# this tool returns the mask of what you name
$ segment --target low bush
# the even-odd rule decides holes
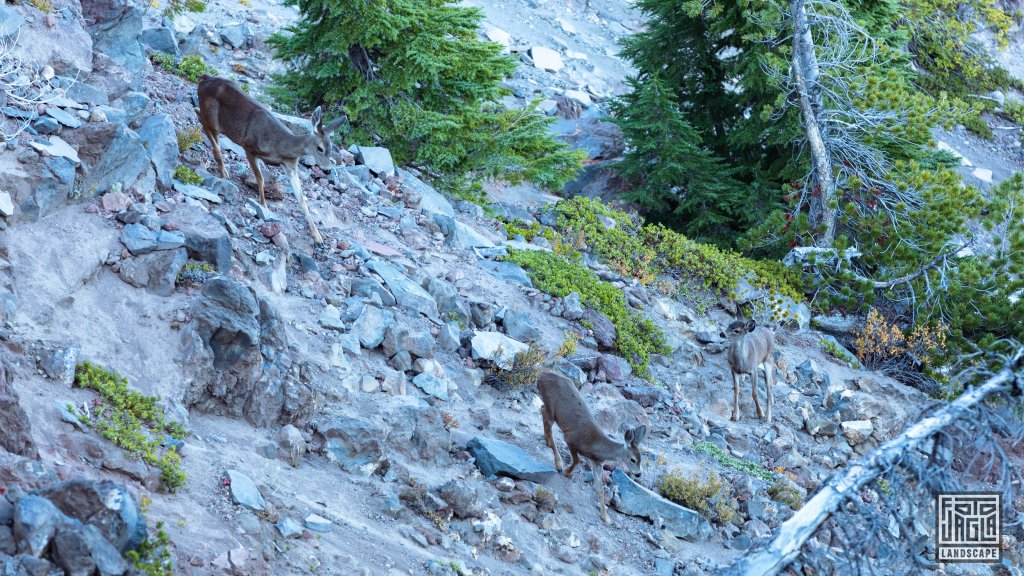
[[[127,452],[160,470],[161,487],[171,492],[184,485],[187,477],[180,467],[181,460],[174,446],[162,447],[165,435],[178,440],[184,438],[186,431],[180,423],[168,419],[162,409],[157,406],[158,398],[146,395],[130,389],[126,379],[116,372],[102,368],[88,362],[76,366],[75,381],[76,386],[97,392],[99,396],[89,414],[79,414],[80,421],[99,431],[102,436]]]
[[[775,479],[775,474],[757,463],[736,458],[728,454],[716,445],[708,441],[702,441],[693,444],[693,449],[698,452],[707,453],[717,461],[721,465],[741,471],[748,475],[764,480],[771,480]]]
[[[157,522],[155,536],[151,536],[144,540],[136,550],[126,552],[125,556],[143,576],[173,576],[177,573],[174,569],[172,554],[169,549],[170,541],[162,522]]]
[[[630,310],[622,292],[607,282],[599,280],[595,274],[578,260],[561,254],[530,250],[510,250],[505,259],[521,266],[527,270],[534,284],[538,289],[561,298],[577,292],[583,304],[605,315],[616,328],[615,348],[631,365],[637,375],[650,379],[650,374],[647,365],[652,354],[669,352],[662,332],[648,319]]]
[[[199,75],[206,74],[217,75],[217,70],[204,62],[200,56],[196,55],[191,55],[178,59],[173,56],[157,52],[154,52],[151,56],[152,61],[157,65],[166,70],[188,80],[193,83],[197,83]]]
[[[174,169],[173,177],[184,184],[195,185],[202,184],[203,179],[190,168],[183,165],[179,165]]]
[[[495,367],[494,372],[488,376],[488,383],[499,389],[517,391],[536,382],[542,367],[548,356],[536,345],[530,344],[527,350],[516,354],[513,359],[513,366],[509,369],[503,369]]]
[[[722,481],[713,471],[705,482],[698,477],[690,478],[684,477],[676,470],[660,476],[657,485],[659,493],[666,498],[701,513],[710,519],[725,524],[733,521],[737,516],[738,503],[733,496],[731,487],[728,483]]]
[[[197,126],[193,126],[177,132],[177,140],[179,151],[183,153],[203,140],[202,130]]]
[[[797,487],[787,480],[781,478],[776,480],[768,487],[767,492],[770,498],[775,501],[784,504],[794,511],[799,510],[802,506],[804,502],[804,496]]]

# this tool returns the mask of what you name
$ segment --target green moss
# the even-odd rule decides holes
[[[173,176],[175,179],[185,184],[196,185],[202,184],[203,179],[190,168],[183,165],[178,165],[175,169]]]
[[[705,515],[724,524],[731,522],[736,518],[739,505],[733,496],[731,487],[728,483],[723,482],[713,471],[707,481],[702,481],[699,477],[687,478],[675,472],[663,474],[658,480],[657,487],[660,494],[666,498]]]
[[[653,353],[669,353],[663,334],[650,320],[630,310],[622,292],[607,282],[599,280],[594,273],[577,259],[560,254],[529,250],[510,250],[505,260],[518,264],[527,270],[534,284],[538,289],[558,297],[565,297],[573,293],[578,293],[583,304],[605,315],[616,328],[615,348],[631,365],[638,376],[651,379],[647,365]]]
[[[819,345],[824,352],[839,362],[854,368],[860,368],[861,366],[860,362],[855,358],[850,355],[844,350],[828,339],[823,338],[819,340]]]
[[[775,474],[757,463],[736,458],[726,453],[716,445],[708,441],[702,441],[694,444],[693,449],[699,452],[707,453],[723,466],[735,469],[757,478],[764,480],[774,480]]]
[[[184,485],[186,478],[180,467],[180,457],[173,446],[165,449],[161,446],[162,435],[166,434],[175,439],[183,439],[187,431],[180,423],[167,419],[163,410],[157,406],[158,398],[142,394],[129,388],[126,378],[115,372],[84,362],[76,367],[75,382],[79,387],[96,391],[100,397],[90,415],[79,415],[80,420],[99,431],[105,438],[134,456],[159,469],[162,487],[171,492]]]

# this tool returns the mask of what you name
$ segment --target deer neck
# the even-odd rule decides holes
[[[315,138],[315,133],[312,132],[304,134],[295,134],[286,128],[287,133],[278,138],[281,144],[280,149],[289,151],[291,157],[298,158],[306,155],[310,155],[313,153]]]

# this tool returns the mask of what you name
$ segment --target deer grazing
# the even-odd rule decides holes
[[[766,423],[770,423],[772,419],[773,393],[773,376],[772,357],[775,335],[769,328],[758,327],[754,321],[743,319],[741,314],[740,320],[732,321],[720,336],[729,340],[728,361],[732,373],[734,391],[732,417],[733,421],[739,421],[739,400],[740,380],[743,374],[750,375],[753,401],[758,418],[764,419]],[[759,368],[764,367],[766,381],[767,411],[763,412],[759,402],[757,385]]]
[[[322,244],[323,240],[309,212],[297,170],[297,160],[311,154],[322,167],[330,166],[331,145],[330,136],[344,120],[338,119],[324,127],[321,108],[315,110],[310,119],[313,128],[308,134],[295,134],[266,107],[245,93],[233,82],[227,79],[203,74],[198,78],[198,106],[195,110],[206,135],[211,143],[221,178],[227,178],[217,135],[222,134],[244,149],[251,169],[256,179],[261,204],[266,206],[263,175],[256,160],[261,160],[268,165],[283,166],[288,175],[295,196],[305,216],[315,244]]]
[[[570,478],[582,455],[590,461],[593,471],[602,521],[610,523],[607,515],[604,488],[603,462],[612,462],[621,465],[626,472],[635,477],[639,477],[641,473],[641,456],[640,445],[647,433],[647,428],[643,425],[625,430],[623,444],[612,439],[602,432],[570,378],[556,372],[546,371],[538,378],[537,387],[543,403],[542,412],[545,442],[552,450],[556,469],[562,472],[562,462],[552,434],[552,423],[556,423],[561,430],[572,456],[573,462],[564,472],[565,477]]]

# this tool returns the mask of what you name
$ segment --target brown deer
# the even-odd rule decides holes
[[[740,380],[743,374],[750,375],[754,405],[758,417],[764,419],[766,423],[770,423],[772,418],[773,394],[773,368],[771,364],[775,338],[774,332],[764,327],[758,327],[754,321],[743,319],[741,314],[740,320],[732,321],[720,336],[729,340],[728,361],[733,379],[734,391],[732,417],[733,421],[739,421],[739,398]],[[759,402],[757,385],[758,369],[764,367],[766,383],[767,413],[763,412]]]
[[[573,383],[568,377],[554,371],[546,371],[538,377],[537,387],[543,403],[542,414],[546,446],[552,449],[556,469],[562,472],[562,462],[552,434],[552,423],[557,423],[569,448],[573,462],[564,472],[565,477],[570,478],[582,455],[590,461],[593,471],[602,521],[610,523],[607,515],[604,488],[603,462],[619,463],[630,476],[640,477],[642,456],[639,446],[646,436],[647,428],[643,425],[625,430],[623,444],[611,439],[602,432]]]
[[[321,108],[315,110],[310,119],[312,130],[305,134],[295,134],[266,107],[245,93],[232,80],[203,74],[198,79],[198,106],[195,110],[212,148],[222,178],[227,178],[217,135],[222,134],[244,149],[251,169],[256,179],[261,204],[265,206],[264,179],[257,160],[261,160],[268,165],[283,166],[288,175],[295,196],[306,218],[314,243],[322,244],[323,240],[309,212],[297,171],[297,161],[301,156],[312,155],[320,166],[330,167],[331,144],[330,135],[345,121],[340,118],[324,127]]]

